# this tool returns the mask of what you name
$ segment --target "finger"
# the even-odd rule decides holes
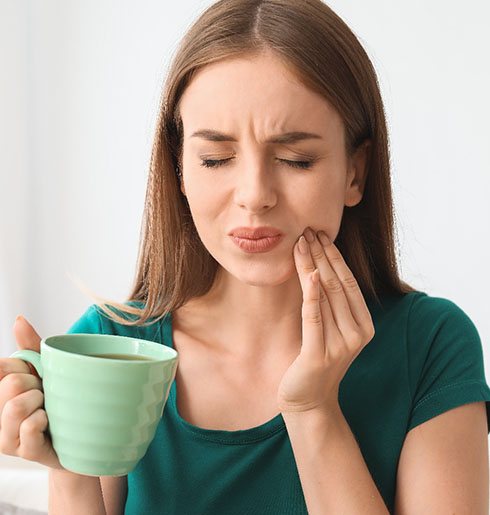
[[[347,265],[340,251],[328,237],[324,231],[319,231],[319,238],[329,263],[341,283],[343,292],[347,301],[351,315],[357,326],[365,336],[371,338],[374,334],[374,328],[372,318],[359,285],[351,270]]]
[[[312,273],[308,275],[307,285],[303,305],[303,327],[302,338],[305,353],[315,358],[323,358],[325,351],[324,324],[322,313],[320,307],[320,290],[319,271],[315,268]]]
[[[311,231],[309,244],[311,253],[314,263],[320,270],[320,280],[328,298],[335,322],[343,338],[359,332],[359,327],[353,316],[349,302],[347,298],[341,281],[330,261],[326,252],[331,245],[324,247],[315,234],[308,228],[305,232]]]
[[[43,458],[43,454],[48,450],[51,451],[51,443],[47,437],[46,431],[48,427],[48,420],[47,415],[44,409],[40,407],[35,410],[32,414],[21,422],[19,433],[20,444],[17,453],[19,457],[33,461],[37,461]]]
[[[307,244],[302,235],[297,245],[296,252],[298,256],[297,266],[303,293],[302,314],[302,344],[301,353],[314,359],[322,359],[325,353],[325,344],[323,330],[323,320],[320,308],[320,286],[318,278],[318,271],[314,269],[308,272],[308,266],[311,265],[311,259],[307,260],[307,254],[302,254],[307,249]]]
[[[324,357],[329,354],[329,347],[331,347],[331,343],[335,339],[340,340],[342,337],[336,325],[332,312],[328,298],[321,284],[320,273],[317,268],[318,279],[319,299],[320,311],[322,315],[323,325],[323,331],[325,347],[325,352]]]
[[[21,423],[39,408],[44,405],[44,394],[40,391],[35,389],[27,391],[8,401],[5,405],[1,415],[0,426],[0,448],[1,452],[10,455],[17,455],[17,451],[20,444],[20,429]]]
[[[41,337],[36,331],[32,325],[22,316],[18,316],[15,320],[13,330],[16,341],[19,349],[24,349],[33,350],[39,352],[40,348]]]
[[[0,381],[9,374],[16,373],[21,373],[30,374],[30,369],[26,362],[18,358],[0,358]]]
[[[309,247],[307,242],[302,234],[297,241],[294,248],[294,253],[295,263],[303,292],[306,287],[306,282],[308,275],[314,271],[315,267],[313,264],[313,260],[309,254]]]
[[[301,236],[297,243],[296,258],[296,264],[302,285],[303,289],[305,288],[304,282],[305,283],[309,275],[315,268],[313,257],[311,256],[310,247],[304,236]],[[334,338],[338,339],[341,335],[334,319],[328,299],[325,294],[324,289],[321,283],[321,272],[319,269],[320,275],[320,282],[319,286],[320,290],[320,294],[321,311],[323,318],[324,339],[331,341]],[[301,250],[302,246],[305,249],[303,254]]]
[[[42,391],[43,389],[41,380],[30,374],[14,373],[6,376],[0,383],[0,413],[2,413],[5,406],[8,401],[27,391],[35,389]],[[1,422],[0,427],[1,429]]]
[[[19,350],[25,349],[40,352],[40,348],[41,338],[34,328],[23,316],[19,315],[15,320],[13,330],[17,345]],[[40,377],[34,366],[28,362],[25,362],[28,368],[30,373],[37,377]]]

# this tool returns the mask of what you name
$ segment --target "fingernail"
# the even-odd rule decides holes
[[[16,318],[14,323],[23,318],[23,317],[22,315],[18,315]]]
[[[301,254],[307,254],[308,250],[308,246],[306,241],[303,235],[302,235],[299,240],[298,247]]]
[[[322,244],[326,246],[330,245],[330,241],[328,237],[324,231],[319,231],[318,234],[319,239]]]
[[[311,228],[307,227],[304,233],[308,242],[312,243],[315,239],[315,236]]]

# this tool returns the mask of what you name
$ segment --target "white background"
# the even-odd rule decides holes
[[[64,333],[91,303],[67,278],[74,275],[102,296],[124,301],[134,275],[149,160],[161,89],[170,59],[187,27],[211,2],[184,0],[178,2],[102,0],[0,0],[0,356],[7,356],[16,349],[12,328],[15,316],[22,313],[43,336]],[[486,370],[490,370],[490,320],[489,167],[490,72],[488,64],[490,4],[486,0],[450,1],[339,0],[328,3],[356,33],[372,59],[379,76],[389,124],[393,182],[402,277],[412,285],[432,295],[446,297],[458,304],[472,318],[482,338]]]

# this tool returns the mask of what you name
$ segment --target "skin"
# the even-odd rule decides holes
[[[184,129],[181,188],[188,201],[195,225],[202,242],[221,266],[214,287],[205,296],[190,301],[175,313],[175,321],[186,325],[188,332],[203,336],[198,330],[207,327],[206,341],[223,355],[232,356],[242,363],[255,361],[259,350],[263,362],[272,362],[280,355],[297,356],[301,347],[303,291],[292,250],[305,229],[323,230],[333,242],[339,231],[344,206],[354,206],[361,201],[365,178],[366,146],[350,158],[345,154],[344,128],[342,118],[325,99],[302,85],[271,52],[258,56],[229,59],[207,65],[196,74],[181,98],[181,113]],[[247,254],[237,247],[227,234],[236,226],[256,226],[273,225],[286,235],[278,246],[266,253]],[[311,139],[288,144],[266,143],[267,138],[290,131],[303,131],[319,134],[322,139]],[[215,142],[191,135],[199,129],[211,129],[233,135],[237,142]],[[278,159],[305,161],[315,159],[310,169],[293,168]],[[201,165],[204,159],[218,160],[234,158],[218,167],[208,168]]]

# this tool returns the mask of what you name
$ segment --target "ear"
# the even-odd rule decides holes
[[[371,140],[367,139],[358,147],[354,153],[348,160],[348,167],[346,179],[346,187],[344,205],[350,207],[355,206],[361,201],[363,196],[365,183],[367,178],[367,165],[370,147],[371,147]]]
[[[186,196],[184,182],[182,170],[183,169],[182,164],[179,164],[177,167],[178,178],[180,189],[184,196]]]

